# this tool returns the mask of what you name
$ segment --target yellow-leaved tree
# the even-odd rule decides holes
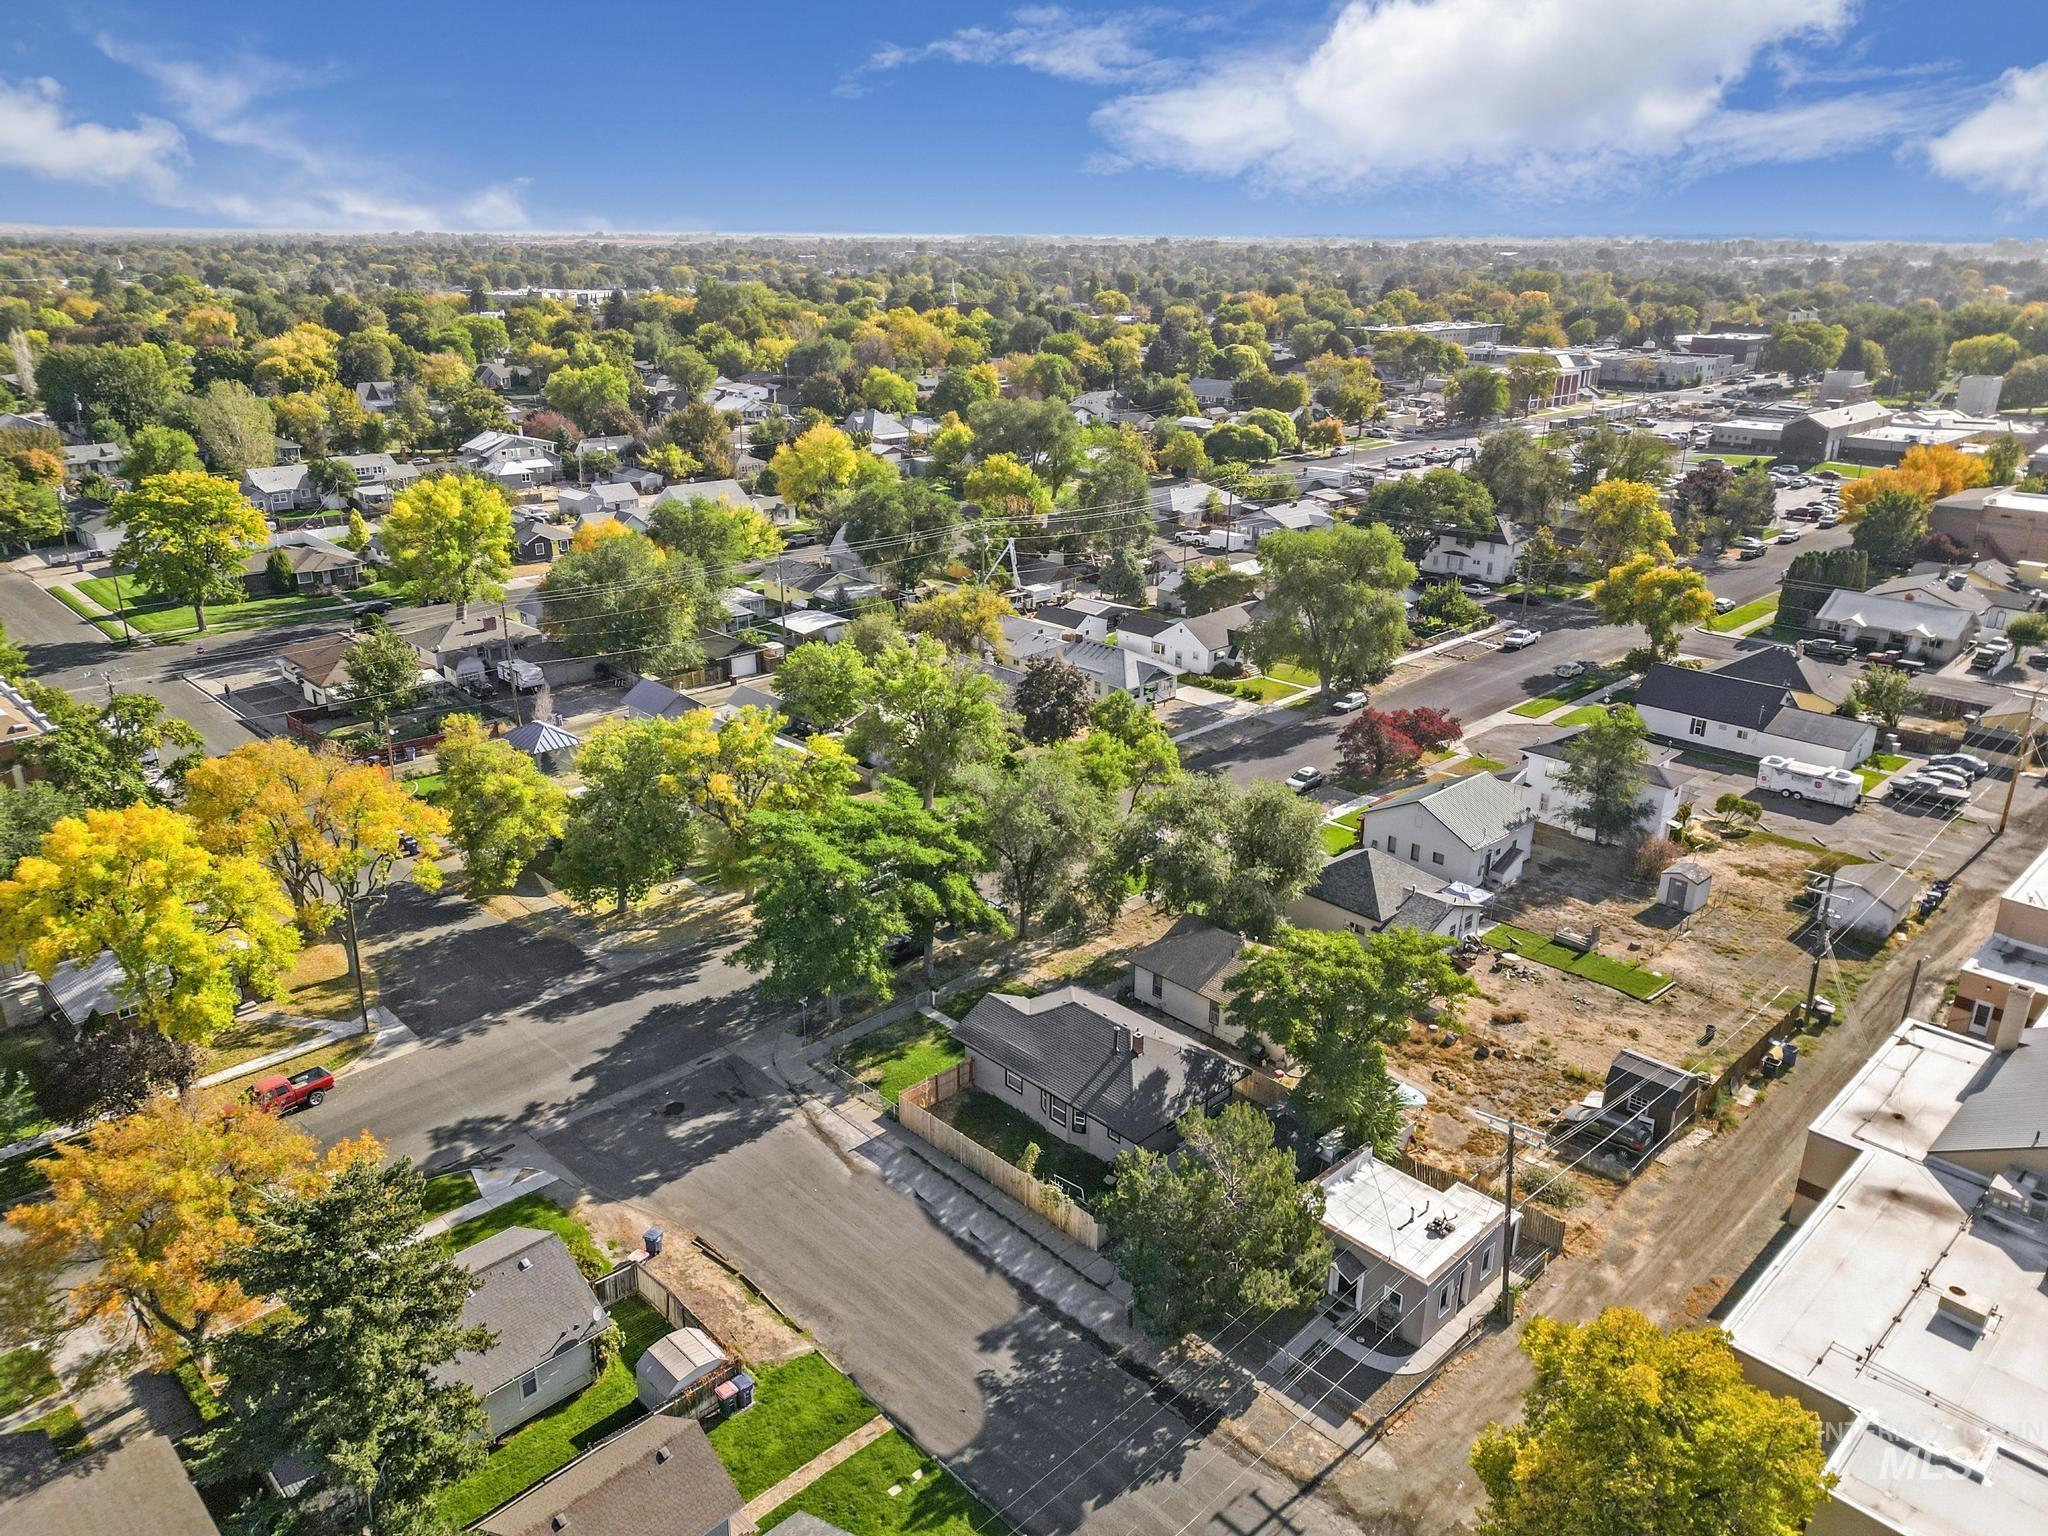
[[[814,812],[848,792],[858,779],[856,767],[841,742],[831,736],[812,736],[801,750],[777,739],[786,722],[778,712],[749,706],[736,710],[721,724],[711,711],[696,711],[677,720],[668,747],[673,780],[687,802],[718,827],[720,841],[716,853],[721,867],[731,870],[756,850],[748,826],[755,811]]]
[[[0,951],[49,980],[65,960],[88,965],[109,951],[121,967],[126,993],[143,1025],[177,1039],[204,1042],[229,1021],[245,989],[279,999],[300,945],[289,900],[272,871],[246,852],[217,852],[203,844],[190,818],[165,808],[138,803],[121,810],[94,810],[56,822],[37,851],[21,859],[8,879],[0,880]]]
[[[531,758],[499,739],[489,738],[475,717],[463,716],[450,720],[436,756],[445,783],[440,797],[450,816],[450,840],[463,856],[471,896],[510,887],[566,825],[569,797],[563,787],[546,776]]]
[[[355,763],[334,753],[314,753],[292,741],[273,738],[197,764],[186,777],[186,805],[206,846],[224,853],[231,849],[264,861],[286,889],[301,928],[318,935],[339,924],[361,1011],[366,1012],[360,957],[361,919],[385,899],[393,882],[406,880],[426,890],[438,890],[443,876],[434,861],[449,825],[446,814],[393,781],[382,767]]]
[[[460,618],[471,601],[490,601],[502,594],[502,581],[511,569],[512,518],[508,502],[499,488],[475,475],[426,477],[398,494],[382,528],[382,540],[391,560],[393,574],[416,603],[453,602]]]
[[[211,1339],[249,1319],[257,1305],[217,1272],[218,1263],[251,1239],[253,1214],[272,1194],[310,1188],[354,1160],[377,1161],[380,1149],[370,1138],[340,1143],[322,1157],[312,1138],[269,1112],[164,1096],[131,1115],[56,1147],[36,1165],[49,1179],[49,1199],[12,1208],[5,1221],[21,1241],[0,1248],[10,1295],[48,1294],[63,1270],[82,1263],[91,1266],[68,1294],[69,1324],[116,1319],[131,1309],[146,1320],[145,1343],[165,1362],[189,1352],[203,1363]]]

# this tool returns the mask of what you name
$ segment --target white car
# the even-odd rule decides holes
[[[1562,679],[1576,678],[1584,674],[1587,669],[1584,663],[1576,660],[1568,660],[1558,664],[1553,670],[1553,675]]]
[[[1480,583],[1473,581],[1465,581],[1460,584],[1461,591],[1467,596],[1477,599],[1488,597],[1492,595],[1492,589]]]
[[[1507,631],[1501,642],[1501,649],[1507,651],[1517,651],[1534,644],[1540,637],[1541,631],[1522,627],[1516,627]]]
[[[1725,597],[1719,597],[1714,600],[1713,608],[1717,615],[1724,614],[1732,611],[1736,606],[1733,600]]]
[[[1776,534],[1775,542],[1781,545],[1797,543],[1803,535],[1803,530],[1791,527],[1787,527]]]
[[[1333,713],[1347,713],[1363,708],[1369,699],[1367,693],[1362,690],[1353,690],[1333,699],[1330,708]]]
[[[1286,785],[1297,794],[1305,793],[1323,785],[1326,777],[1323,771],[1311,765],[1305,765],[1296,769],[1285,781]]]

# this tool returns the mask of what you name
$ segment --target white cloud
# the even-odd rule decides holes
[[[38,78],[14,83],[0,78],[0,165],[26,170],[41,177],[102,187],[132,186],[157,196],[176,185],[185,152],[184,138],[173,124],[154,117],[138,116],[132,128],[111,127],[70,117],[65,111],[61,87],[54,79]]]
[[[2010,197],[2030,206],[2048,205],[2048,63],[2009,71],[1998,81],[1990,100],[1932,141],[1928,147],[1928,159],[1938,173],[1983,190]]]
[[[921,46],[883,45],[867,60],[867,70],[885,71],[933,60],[961,64],[1014,66],[1070,81],[1092,84],[1123,84],[1159,61],[1143,40],[1144,32],[1160,20],[1156,13],[1144,11],[1086,19],[1058,6],[1038,6],[1013,11],[1009,28],[968,27]]]
[[[1295,189],[1336,190],[1463,175],[1525,196],[1565,195],[1657,163],[1693,170],[1827,154],[1904,132],[1917,97],[1912,90],[1750,109],[1731,107],[1729,96],[1759,65],[1789,46],[1832,41],[1851,20],[1857,0],[1721,0],[1709,6],[1606,0],[1345,0],[1322,39],[1306,52],[1279,52],[1212,63],[1180,84],[1125,95],[1098,109],[1095,126],[1132,163],[1235,176]]]
[[[468,228],[490,231],[512,230],[525,227],[529,221],[523,202],[523,194],[529,178],[518,178],[511,181],[484,189],[466,201],[460,210]]]

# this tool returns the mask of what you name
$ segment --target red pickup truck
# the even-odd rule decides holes
[[[318,1106],[335,1083],[334,1075],[325,1068],[315,1067],[290,1075],[272,1074],[260,1077],[245,1095],[250,1104],[280,1114],[303,1107]]]

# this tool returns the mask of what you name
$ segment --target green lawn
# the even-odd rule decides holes
[[[488,1461],[478,1471],[442,1491],[435,1501],[441,1515],[454,1527],[466,1526],[512,1499],[641,1416],[633,1367],[648,1347],[671,1331],[663,1316],[636,1298],[628,1298],[610,1310],[622,1333],[620,1350],[591,1385],[576,1397],[524,1425],[492,1449]]]
[[[894,1104],[902,1090],[963,1061],[965,1053],[948,1030],[930,1020],[916,1015],[853,1040],[832,1054],[833,1063],[859,1081],[877,1089],[888,1103]]]
[[[1538,719],[1602,686],[1611,680],[1614,674],[1605,668],[1590,668],[1577,678],[1560,680],[1544,694],[1511,708],[1510,713],[1525,718]]]
[[[1584,704],[1547,723],[1560,727],[1573,727],[1588,724],[1605,716],[1608,712],[1608,705],[1604,703]]]
[[[1725,614],[1717,615],[1709,620],[1707,627],[1714,632],[1730,633],[1757,623],[1775,614],[1779,606],[1780,594],[1773,594],[1736,607]]]
[[[1264,669],[1267,676],[1302,687],[1319,688],[1321,683],[1320,675],[1315,672],[1289,663],[1277,663]]]
[[[1324,823],[1321,829],[1322,842],[1325,853],[1333,858],[1348,852],[1357,846],[1358,833],[1356,826],[1347,826],[1339,822]]]
[[[42,1028],[32,1025],[0,1033],[0,1088],[7,1086],[17,1073],[25,1078],[32,1093],[40,1095],[44,1064],[49,1048],[49,1039]],[[0,1126],[0,1144],[23,1140],[51,1129],[55,1122],[38,1109],[32,1117],[11,1126]]]
[[[479,1193],[474,1177],[465,1170],[432,1176],[426,1181],[424,1203],[425,1214],[430,1217],[456,1210],[476,1199]]]
[[[893,1536],[914,1532],[919,1536],[1012,1536],[1011,1528],[950,1473],[901,1434],[893,1430],[831,1470],[761,1520],[763,1532],[802,1510],[857,1536]]]
[[[326,1039],[319,1032],[259,1016],[252,1016],[235,1022],[212,1038],[200,1051],[199,1075],[207,1076],[239,1066],[246,1062],[305,1042],[316,1043]]]
[[[1895,772],[1905,767],[1909,760],[1903,755],[1883,753],[1879,752],[1868,757],[1862,766],[1879,769],[1886,773]]]
[[[1049,1181],[1056,1177],[1079,1187],[1083,1204],[1107,1189],[1113,1172],[1111,1165],[1059,1139],[1054,1132],[981,1089],[971,1088],[945,1103],[952,1127],[1014,1165],[1018,1163],[1028,1145],[1035,1142],[1042,1149],[1036,1176]]]
[[[100,607],[104,615],[116,615],[125,599],[127,622],[142,634],[164,634],[197,630],[197,615],[191,606],[166,602],[139,591],[134,579],[123,576],[117,585],[113,577],[90,577],[73,584],[74,590]],[[345,604],[332,597],[301,594],[264,596],[208,605],[208,628],[244,629],[346,612]]]
[[[1238,690],[1254,692],[1261,703],[1295,698],[1300,690],[1269,674],[1236,679],[1234,684]]]
[[[0,1414],[10,1414],[31,1403],[56,1391],[59,1385],[46,1357],[40,1350],[25,1345],[0,1355]]]
[[[50,595],[72,612],[92,623],[107,639],[123,639],[123,631],[118,621],[106,618],[96,604],[79,595],[69,583],[46,588]]]
[[[440,1239],[452,1254],[510,1227],[521,1226],[555,1232],[563,1238],[584,1274],[593,1278],[608,1272],[613,1266],[600,1252],[586,1227],[538,1193],[521,1196],[452,1228]]]
[[[855,1385],[815,1351],[766,1369],[757,1376],[754,1406],[746,1412],[723,1420],[709,1431],[709,1439],[745,1501],[753,1499],[872,1419],[878,1410]]]
[[[47,1436],[60,1462],[69,1462],[87,1453],[92,1445],[74,1407],[64,1405],[23,1426],[23,1432],[40,1432]]]
[[[1498,949],[1509,950],[1526,959],[1602,984],[1644,1001],[1670,984],[1668,977],[1638,966],[1594,954],[1582,954],[1527,930],[1500,923],[1484,936],[1486,943]]]

